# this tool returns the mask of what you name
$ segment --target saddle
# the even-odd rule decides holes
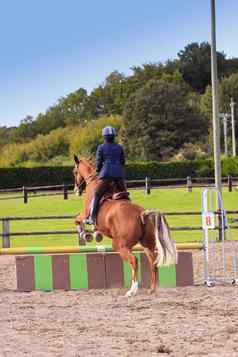
[[[124,191],[123,192],[119,192],[111,194],[107,194],[103,195],[103,197],[101,199],[99,204],[102,205],[105,201],[118,200],[130,200],[129,193],[130,192]]]

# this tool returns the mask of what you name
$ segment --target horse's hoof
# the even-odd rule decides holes
[[[132,282],[132,284],[131,289],[127,292],[125,296],[128,297],[130,297],[135,296],[138,290],[138,281],[134,281],[136,282]]]
[[[98,243],[102,241],[103,239],[103,235],[99,232],[95,232],[95,239],[97,243],[98,241]]]
[[[87,232],[88,233],[84,233],[84,237],[87,242],[92,242],[93,240],[93,235],[92,234]]]
[[[148,295],[153,295],[154,294],[156,290],[154,288],[150,288],[152,289],[149,289],[148,293],[150,294]]]
[[[134,296],[131,294],[133,293],[129,291],[125,294],[125,298],[126,296],[128,298]]]

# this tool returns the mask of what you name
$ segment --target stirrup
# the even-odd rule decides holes
[[[90,225],[94,225],[94,222],[91,217],[84,219],[83,223],[86,224]]]

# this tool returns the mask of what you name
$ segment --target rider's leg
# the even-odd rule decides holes
[[[117,192],[127,192],[127,188],[125,180],[122,178],[118,178],[115,180],[115,184]]]
[[[110,184],[110,180],[106,179],[100,179],[98,184],[95,189],[94,194],[94,196],[91,203],[90,217],[89,218],[86,222],[86,223],[91,224],[95,224],[100,200],[105,193],[107,192],[109,184]]]

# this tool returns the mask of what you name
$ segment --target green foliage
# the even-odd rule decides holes
[[[147,177],[159,179],[176,178],[186,178],[187,176],[196,177],[214,177],[214,164],[212,160],[195,160],[193,161],[167,162],[160,163],[155,161],[143,162],[128,162],[126,165],[126,175],[127,179],[143,179]],[[65,183],[69,184],[73,184],[73,176],[72,171],[73,167],[73,163],[69,166],[44,167],[22,168],[23,167],[13,168],[0,168],[0,187],[3,188],[28,186],[49,185],[53,185]],[[227,158],[222,160],[222,176],[231,175],[238,178],[238,158]]]
[[[10,127],[10,128],[3,126],[5,127],[0,127],[0,148],[4,147],[3,146],[8,144],[11,140],[14,132],[16,128],[14,127]]]
[[[172,160],[176,161],[191,160],[189,161],[203,159],[208,158],[207,152],[207,148],[205,146],[196,144],[189,143],[185,143],[184,145],[179,151],[172,159]]]
[[[45,114],[40,113],[34,120],[32,116],[28,116],[22,120],[18,128],[16,128],[11,139],[15,142],[19,143],[28,142],[34,138],[39,134],[43,135],[47,134],[51,131],[68,125],[85,124],[85,107],[88,99],[86,90],[80,87],[79,89],[65,97],[59,99],[57,103],[49,108]]]
[[[49,134],[44,136],[40,135],[34,140],[28,143],[24,144],[10,144],[5,146],[2,150],[2,154],[0,158],[0,166],[4,167],[9,166],[23,165],[23,163],[30,162],[34,165],[40,164],[38,163],[46,162],[56,156],[63,155],[68,155],[69,149],[70,134],[71,130],[67,129],[60,128],[53,131]]]
[[[84,101],[80,103],[82,115],[78,115],[78,119],[81,116],[86,120],[99,117],[104,115],[108,115],[121,114],[123,110],[127,97],[126,92],[127,94],[127,80],[124,74],[114,71],[107,76],[104,83],[98,87],[93,90],[90,95],[87,96]]]
[[[73,182],[72,167],[65,167],[59,166],[61,167],[38,167],[28,168],[24,167],[4,168],[0,168],[0,187],[3,188],[28,186],[49,185],[54,185],[61,184],[64,182],[69,184]]]
[[[39,114],[33,123],[35,128],[35,135],[40,134],[47,134],[51,131],[60,127],[64,127],[70,125],[83,124],[85,123],[84,110],[87,100],[87,92],[84,88],[80,88],[72,93],[71,93],[64,97],[60,98],[56,104],[48,109],[45,114]]]
[[[201,96],[201,100],[200,105],[201,111],[202,113],[211,124],[212,120],[212,89],[210,85],[208,85],[206,89],[204,94]]]
[[[197,43],[191,43],[187,45],[184,49],[178,53],[179,61],[179,67],[185,81],[196,91],[203,93],[205,89],[211,82],[211,48],[209,42],[203,42],[199,44]],[[225,72],[225,57],[224,53],[217,52],[217,58],[218,72],[220,79]]]
[[[9,167],[17,165],[27,160],[28,159],[27,150],[27,144],[16,144],[15,143],[4,146],[1,152],[0,161],[0,167]]]
[[[160,163],[155,161],[143,162],[128,162],[126,165],[126,175],[127,179],[143,179],[147,176],[151,178],[165,179],[166,178],[184,178],[188,176],[197,177],[207,177],[213,175],[213,160],[198,160],[196,161],[188,161]],[[0,168],[0,187],[2,188],[43,185],[50,185],[61,184],[64,182],[69,184],[73,182],[72,167],[73,169],[73,161],[71,166],[41,167],[36,167],[28,168],[24,167],[12,168]],[[238,159],[231,163],[226,163],[226,160],[223,161],[223,175],[232,174],[238,176]]]
[[[107,117],[102,117],[94,121],[89,122],[85,127],[75,129],[72,134],[73,134],[70,141],[70,154],[72,158],[74,153],[86,156],[89,155],[94,155],[96,151],[98,144],[103,142],[102,132],[102,128],[106,126],[111,125],[115,127],[118,132],[121,126],[121,118],[118,116],[111,116]]]
[[[131,163],[127,165],[127,177],[131,179],[141,179],[147,176],[151,178],[159,178],[163,179],[170,178],[186,178],[187,176],[198,177],[200,174],[203,167],[210,167],[210,173],[208,176],[212,176],[211,175],[213,171],[212,167],[213,163],[211,160],[200,160],[196,161],[191,161],[169,162],[165,162],[159,163],[155,161],[147,162],[139,162]],[[208,175],[204,175],[202,176],[206,176]]]
[[[237,116],[238,110],[237,106],[238,100],[238,73],[235,73],[230,76],[231,77],[225,78],[221,81],[220,90],[220,104],[221,112],[226,113],[231,113],[231,109],[230,105],[232,96],[236,104],[234,108],[235,112],[235,118],[234,116],[235,124],[235,133],[236,139],[238,136],[238,123]],[[230,140],[231,136],[231,126],[229,120],[228,123],[228,145],[231,146]],[[222,134],[223,136],[223,132],[222,130]]]
[[[222,162],[222,172],[223,176],[227,176],[229,175],[238,177],[238,158],[236,157],[228,157],[230,158],[223,159]]]
[[[235,73],[230,76],[231,77],[225,78],[223,79],[221,83],[221,93],[220,97],[221,103],[221,107],[223,111],[229,113],[230,111],[230,104],[231,98],[232,96],[234,100],[237,104],[238,102],[238,73]]]
[[[28,149],[28,158],[33,161],[40,161],[42,162],[51,159],[56,156],[61,155],[68,155],[70,137],[69,139],[69,130],[60,128],[53,131],[49,134],[45,136],[39,135],[33,142],[29,144]]]
[[[22,119],[19,126],[14,131],[12,136],[12,140],[15,142],[23,143],[28,142],[36,136],[36,131],[34,119],[32,116],[29,115]]]
[[[69,163],[74,153],[79,153],[84,156],[95,154],[97,146],[103,139],[101,134],[103,126],[112,125],[119,131],[121,124],[121,118],[118,116],[111,116],[107,117],[102,117],[92,122],[91,120],[85,127],[74,126],[74,127],[60,128],[53,130],[47,135],[39,135],[32,141],[28,143],[17,143],[6,145],[2,150],[2,154],[0,158],[0,167],[23,166],[30,167],[35,166],[65,164]]]
[[[152,80],[130,97],[125,108],[124,117],[123,140],[128,154],[130,158],[136,158],[144,160],[151,160],[165,159],[172,155],[174,151],[179,149],[187,142],[192,142],[197,141],[200,136],[206,136],[208,132],[207,122],[202,118],[196,104],[194,107],[188,99],[186,85],[179,85],[177,81],[159,80]]]
[[[238,71],[238,58],[228,58],[230,59],[226,59],[225,64],[225,72],[226,76],[229,76],[234,73]]]
[[[212,145],[212,135],[211,128],[212,106],[210,80],[210,45],[206,42],[200,43],[191,43],[178,53],[178,57],[163,63],[146,63],[140,66],[131,66],[131,74],[127,76],[117,71],[111,72],[102,83],[89,94],[83,87],[59,99],[56,103],[35,118],[29,115],[25,117],[17,128],[0,128],[0,146],[2,153],[0,160],[0,166],[56,164],[67,163],[70,154],[75,151],[85,154],[94,154],[98,143],[102,140],[100,132],[103,125],[112,124],[121,129],[118,138],[126,144],[126,149],[131,159],[159,159],[166,160],[176,155],[184,144],[199,144],[209,141],[210,149]],[[218,52],[218,70],[220,78],[224,78],[221,82],[221,111],[230,112],[229,104],[231,95],[238,104],[238,58],[226,59],[224,53]],[[124,115],[122,120],[114,118],[118,115]],[[59,128],[63,129],[57,133],[54,131]],[[228,79],[223,77],[232,74]],[[113,119],[103,119],[108,116]],[[206,152],[211,155],[211,149]],[[236,130],[238,136],[238,124]]]

